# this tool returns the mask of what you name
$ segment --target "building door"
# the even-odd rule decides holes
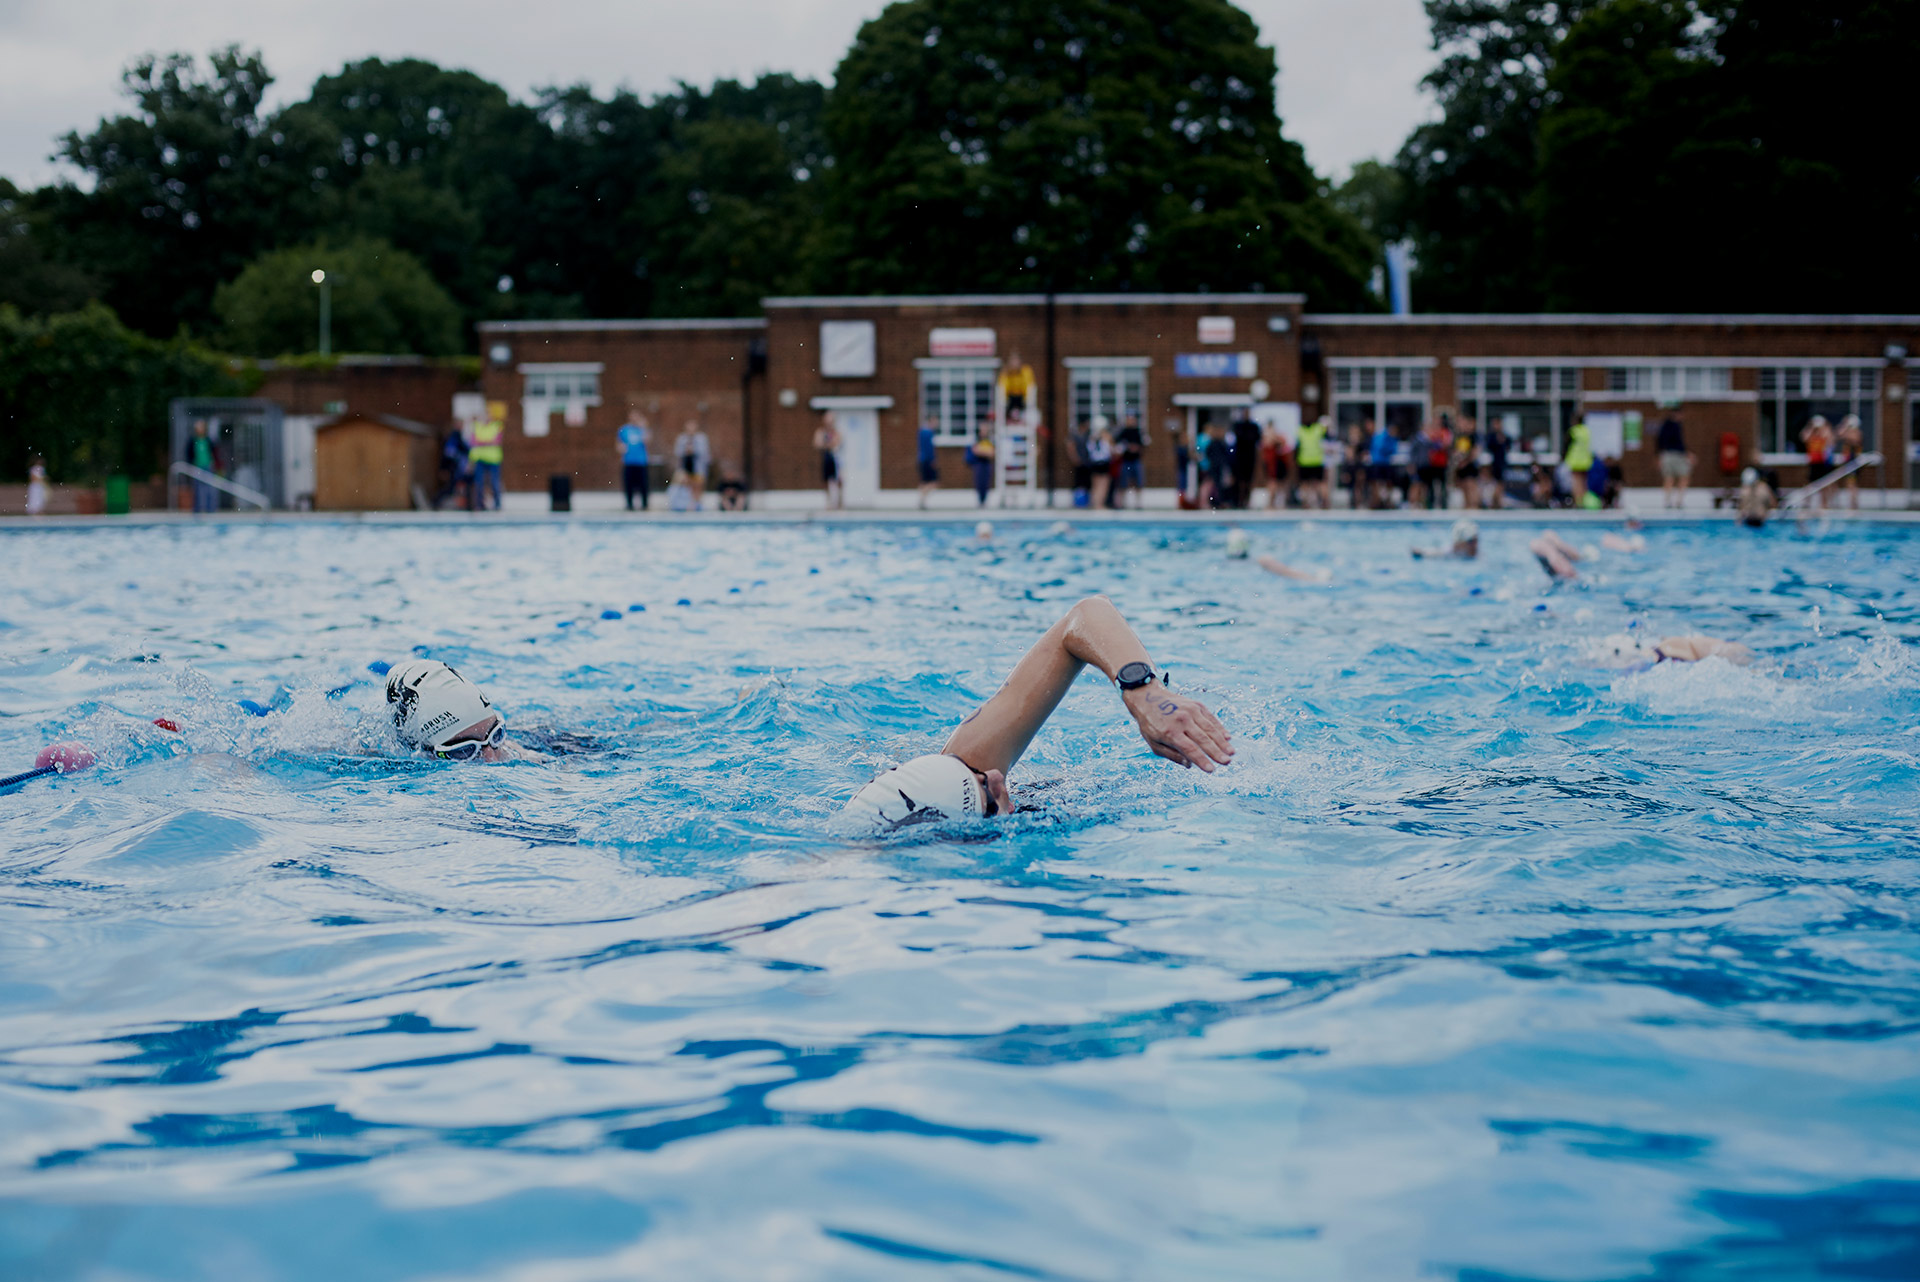
[[[836,409],[834,413],[834,422],[840,436],[838,462],[845,506],[852,508],[869,508],[875,506],[880,487],[878,432],[878,411],[874,409]]]

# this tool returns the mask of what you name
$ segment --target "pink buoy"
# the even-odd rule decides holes
[[[54,768],[57,772],[64,775],[88,768],[95,763],[95,756],[86,746],[74,741],[66,741],[48,745],[40,750],[36,757],[35,764],[36,769]]]

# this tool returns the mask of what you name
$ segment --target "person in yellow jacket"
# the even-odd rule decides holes
[[[1028,408],[1034,405],[1036,382],[1035,374],[1031,367],[1023,363],[1018,352],[1012,352],[1009,357],[999,377],[999,384],[1003,397],[1004,409],[1009,420],[1024,418]]]
[[[472,422],[469,458],[473,466],[469,506],[473,511],[486,508],[486,494],[491,491],[493,509],[501,508],[501,471],[506,412],[505,402],[488,401],[485,417]]]
[[[1295,455],[1300,490],[1314,499],[1314,505],[1324,509],[1331,506],[1325,468],[1325,441],[1330,428],[1328,419],[1324,415],[1314,422],[1300,425]]]
[[[1570,473],[1570,486],[1575,507],[1585,507],[1588,490],[1588,475],[1594,464],[1589,428],[1583,420],[1576,423],[1570,431],[1568,448],[1563,461]]]

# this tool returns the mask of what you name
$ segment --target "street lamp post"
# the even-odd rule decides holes
[[[318,353],[322,356],[330,355],[331,346],[330,323],[330,293],[331,285],[326,272],[322,269],[315,269],[311,274],[312,280],[320,289]]]

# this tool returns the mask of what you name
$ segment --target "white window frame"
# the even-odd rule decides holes
[[[1082,417],[1082,388],[1087,389],[1085,417],[1090,418],[1104,414],[1116,430],[1122,424],[1130,404],[1143,432],[1147,432],[1150,357],[1073,357],[1062,362],[1069,371],[1067,420],[1070,428],[1076,427]]]
[[[576,403],[584,409],[602,405],[601,379],[605,364],[598,362],[521,363],[515,371],[522,376],[521,423],[523,434],[530,437],[541,437],[550,434],[552,413],[563,413]],[[592,375],[592,386],[589,394],[580,394],[581,379]],[[563,394],[555,395],[555,379],[567,380]]]
[[[1386,406],[1389,402],[1398,404],[1419,403],[1422,425],[1431,417],[1433,405],[1433,371],[1437,364],[1436,358],[1341,357],[1327,359],[1327,406],[1332,422],[1339,425],[1342,405],[1363,405],[1376,424],[1387,422]],[[1398,390],[1385,390],[1390,381]]]
[[[1863,405],[1872,407],[1872,428],[1866,433],[1865,449],[1875,450],[1885,438],[1887,416],[1883,406],[1885,360],[1866,358],[1791,358],[1755,360],[1757,390],[1751,394],[1756,401],[1755,431],[1765,464],[1774,466],[1803,464],[1808,460],[1804,451],[1782,439],[1770,442],[1765,438],[1765,408],[1772,404],[1777,430],[1785,432],[1785,407],[1789,401],[1829,400],[1851,402],[1856,414]],[[1845,370],[1854,386],[1843,395],[1833,391],[1834,373]],[[1828,386],[1818,393],[1810,389],[1816,377]],[[1868,375],[1871,385],[1863,391],[1858,385],[1862,374]],[[1775,385],[1770,391],[1765,385],[1773,374]],[[1789,382],[1799,382],[1799,390],[1788,390]]]
[[[1001,365],[1000,359],[993,357],[967,358],[920,358],[915,360],[920,401],[920,415],[916,427],[937,416],[939,422],[934,443],[947,446],[967,445],[975,440],[979,426],[992,420],[996,385]],[[951,387],[957,380],[968,385],[964,414],[959,422],[953,421]],[[938,379],[940,390],[937,415],[929,404],[928,389],[930,379]],[[985,391],[983,407],[980,392],[982,387]]]
[[[1589,362],[1606,371],[1607,388],[1587,394],[1589,401],[1652,402],[1665,407],[1687,403],[1754,400],[1752,392],[1736,391],[1732,385],[1733,360],[1722,358],[1658,358],[1638,357]]]
[[[1490,395],[1504,401],[1545,402],[1549,411],[1549,450],[1536,454],[1529,440],[1518,440],[1508,457],[1511,464],[1526,465],[1536,462],[1557,466],[1572,421],[1563,421],[1562,408],[1567,400],[1576,403],[1573,412],[1577,417],[1580,404],[1593,395],[1582,390],[1582,371],[1592,363],[1590,358],[1497,356],[1453,358],[1455,401],[1459,414],[1473,418],[1481,432],[1489,428],[1487,405],[1490,396],[1487,372],[1499,370],[1501,388]],[[1542,390],[1540,375],[1545,372],[1551,386]]]

